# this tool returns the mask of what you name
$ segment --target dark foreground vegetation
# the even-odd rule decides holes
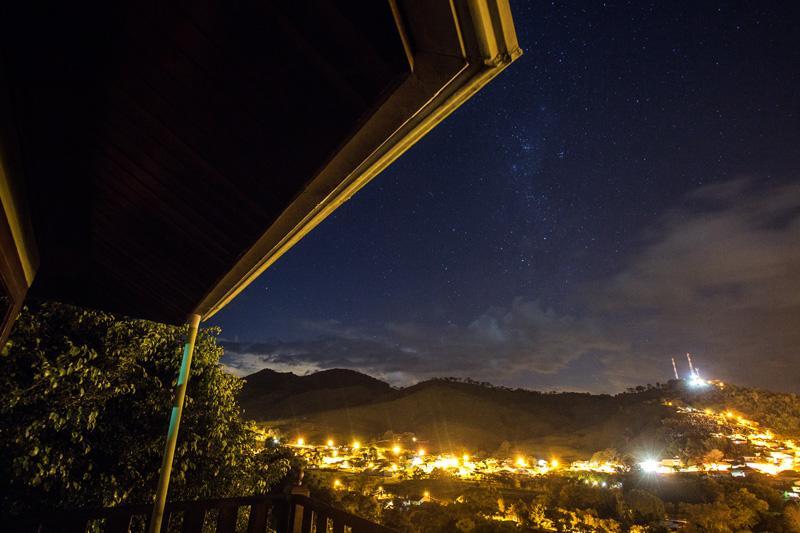
[[[152,502],[159,470],[185,330],[148,321],[117,319],[109,314],[57,304],[29,305],[17,320],[10,339],[0,355],[0,511],[4,516],[29,511]],[[243,381],[222,371],[218,361],[224,350],[216,343],[217,330],[207,329],[199,333],[172,476],[170,499],[193,499],[262,493],[270,486],[278,485],[288,474],[292,464],[292,453],[282,448],[263,449],[257,444],[251,423],[242,419],[236,399]]]

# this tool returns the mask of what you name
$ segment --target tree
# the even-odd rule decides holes
[[[591,456],[591,462],[599,464],[606,463],[616,463],[621,462],[621,457],[619,453],[616,449],[612,448],[606,448],[606,449],[596,452]]]
[[[631,519],[638,524],[645,524],[663,519],[665,515],[665,508],[661,499],[649,492],[638,489],[634,489],[625,494],[624,500]]]
[[[172,396],[180,362],[185,329],[141,320],[119,319],[110,314],[51,303],[29,305],[18,318],[0,360],[0,511],[14,514],[29,509],[69,508],[152,501],[164,444]],[[217,329],[204,329],[198,336],[172,474],[170,499],[196,498],[262,492],[289,472],[292,454],[282,448],[257,449],[253,425],[242,420],[236,398],[243,381],[224,372],[218,363],[223,349],[216,344]]]
[[[568,483],[563,486],[558,497],[558,506],[570,509],[576,508],[585,509],[592,509],[598,512],[602,516],[610,516],[616,513],[615,498],[612,492],[607,490],[578,483]]]
[[[748,530],[759,521],[760,515],[769,509],[768,504],[751,493],[746,489],[742,488],[718,499],[712,503],[706,504],[691,504],[681,503],[679,509],[688,521],[687,531],[713,531],[724,533],[744,530]]]
[[[742,488],[726,496],[726,503],[731,507],[734,521],[741,528],[748,528],[758,523],[759,515],[768,511],[769,507],[768,503],[762,500],[745,488]]]
[[[542,503],[532,502],[529,504],[522,500],[519,500],[512,505],[511,512],[523,527],[529,529],[554,529],[554,522],[546,515],[547,509]]]
[[[790,503],[785,506],[782,513],[783,523],[786,531],[800,531],[800,506]]]

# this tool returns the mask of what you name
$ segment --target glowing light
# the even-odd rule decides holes
[[[429,499],[430,497],[430,492],[426,490],[426,491],[423,492],[423,496],[425,499]]]
[[[647,473],[653,473],[657,472],[660,466],[660,462],[654,459],[647,459],[639,463],[640,468]]]
[[[334,488],[340,488],[342,484],[340,480],[339,479],[335,479],[333,483]]]
[[[412,437],[412,441],[415,442],[417,442],[417,438],[416,437]]]
[[[440,458],[433,462],[434,468],[445,468],[445,469],[458,467],[458,462],[457,458],[450,456],[446,456]]]
[[[482,456],[472,457],[464,451],[461,456],[425,450],[421,442],[405,451],[402,441],[389,441],[388,447],[377,449],[381,459],[392,458],[393,462],[370,462],[360,450],[366,448],[357,440],[351,440],[351,445],[336,446],[332,437],[326,440],[328,446],[308,444],[301,436],[288,442],[296,453],[307,458],[318,467],[339,470],[342,474],[363,471],[381,471],[396,478],[401,472],[429,475],[436,469],[446,470],[459,478],[476,480],[486,474],[516,471],[516,475],[542,476],[560,469],[576,472],[587,472],[612,474],[629,470],[624,465],[614,462],[572,461],[563,463],[557,458],[541,459],[517,455],[509,459]],[[781,439],[769,429],[742,417],[730,409],[714,410],[678,405],[676,411],[694,416],[703,415],[716,422],[729,421],[727,430],[717,434],[736,443],[747,443],[762,450],[747,462],[747,466],[766,475],[774,476],[785,470],[800,470],[800,449],[794,441]],[[656,456],[642,456],[637,464],[637,471],[654,475],[668,475],[678,472],[729,471],[734,475],[744,475],[739,470],[731,469],[728,458],[722,462],[710,462],[700,465],[686,465],[675,459],[661,459]],[[617,484],[599,477],[590,477],[583,482],[598,487],[616,487]],[[331,481],[335,488],[347,489],[346,479]],[[279,442],[271,430],[263,435],[271,442]],[[707,385],[717,385],[710,380]]]
[[[695,375],[690,378],[688,382],[688,386],[695,388],[700,388],[708,386],[708,382],[704,380],[698,376]]]

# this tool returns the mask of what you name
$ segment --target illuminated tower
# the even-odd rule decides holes
[[[687,358],[690,371],[690,377],[694,377],[697,376],[696,372],[693,366],[692,361],[690,354],[687,351],[686,356]]]

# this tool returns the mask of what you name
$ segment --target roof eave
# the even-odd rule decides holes
[[[437,125],[482,88],[522,54],[515,32],[508,0],[455,0],[450,3],[452,17],[459,43],[460,56],[413,48],[413,43],[406,43],[408,33],[413,34],[413,21],[402,16],[403,8],[420,9],[420,5],[407,6],[401,1],[394,6],[399,31],[404,40],[413,74],[363,126],[367,137],[370,128],[379,129],[391,122],[392,109],[401,109],[426,89],[436,88],[428,98],[382,142],[348,172],[341,172],[359,151],[358,143],[363,141],[357,134],[309,184],[275,222],[210,291],[194,311],[206,321],[226,305],[301,239]],[[447,79],[441,80],[442,73],[449,73]]]

